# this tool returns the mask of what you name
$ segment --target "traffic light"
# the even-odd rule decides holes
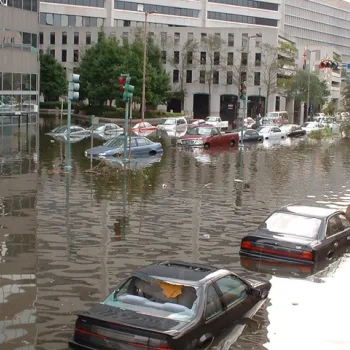
[[[339,67],[339,63],[335,61],[328,59],[324,59],[320,61],[319,68],[325,68],[338,69]]]
[[[240,87],[240,99],[244,101],[246,100],[246,89],[247,87],[246,82],[243,82]]]
[[[79,83],[80,79],[80,75],[76,74],[71,74],[70,76],[68,90],[68,99],[72,101],[78,101],[79,99],[79,95],[80,85]]]
[[[135,88],[133,85],[130,85],[131,78],[129,75],[126,79],[126,81],[124,93],[124,100],[126,101],[130,101],[133,96],[133,95]]]
[[[124,94],[126,80],[126,76],[122,74],[118,79],[119,86],[118,87],[120,94],[120,98],[123,98]]]

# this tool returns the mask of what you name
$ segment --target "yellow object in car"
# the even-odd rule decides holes
[[[165,282],[157,281],[153,283],[155,283],[159,285],[162,289],[163,294],[167,297],[170,298],[175,298],[182,294],[183,285],[176,285],[167,283]]]

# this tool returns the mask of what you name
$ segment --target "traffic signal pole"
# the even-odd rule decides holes
[[[129,102],[127,99],[125,107],[125,112],[124,129],[124,161],[126,161],[128,157],[127,156],[127,141],[128,137],[127,133],[128,127],[128,122],[129,106]],[[131,148],[131,143],[130,141],[129,147]]]
[[[241,131],[241,138],[240,147],[243,147],[244,145],[244,119],[246,118],[247,110],[247,99],[246,92],[247,86],[245,81],[241,84],[240,89],[240,99],[242,100],[243,104],[242,120]]]

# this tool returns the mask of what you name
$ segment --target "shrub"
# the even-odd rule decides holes
[[[60,109],[61,107],[61,101],[52,101],[50,102],[40,102],[39,107],[41,109],[56,109],[56,107]],[[67,109],[68,107],[68,103],[64,101],[63,104],[63,109]],[[76,109],[78,105],[77,103],[72,103],[72,109]]]
[[[328,138],[333,136],[332,130],[330,128],[326,127],[323,128],[318,130],[314,130],[309,133],[308,136],[308,137],[313,139],[320,140],[324,138]]]

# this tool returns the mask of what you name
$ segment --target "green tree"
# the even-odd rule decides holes
[[[345,111],[350,111],[350,78],[348,77],[346,77],[346,80],[342,83],[343,85],[342,91],[343,103]]]
[[[294,98],[295,102],[299,105],[303,102],[307,101],[308,90],[310,87],[310,105],[317,106],[323,106],[327,100],[327,99],[330,94],[327,84],[326,80],[321,80],[314,74],[299,70],[291,79],[290,83],[287,89],[287,94],[293,98]],[[308,86],[309,74],[310,76],[310,86]]]
[[[166,71],[162,62],[162,53],[159,47],[155,44],[153,39],[149,35],[147,45],[146,83],[146,105],[154,107],[167,101],[168,95],[171,90],[170,78],[168,73]],[[135,86],[133,100],[138,103],[141,103],[142,99],[143,64],[143,37],[138,33],[136,33],[134,41],[129,43],[125,41],[123,46],[124,50],[124,60],[122,66],[123,72],[129,74],[132,78],[131,84]]]
[[[50,54],[49,49],[44,53],[40,53],[40,91],[44,96],[44,101],[57,101],[60,96],[64,95],[67,91],[67,87],[68,85],[65,72],[61,64]]]
[[[116,98],[118,91],[118,77],[122,72],[121,67],[124,61],[125,54],[125,50],[113,36],[107,37],[102,29],[98,34],[98,39],[96,43],[86,50],[82,57],[79,68],[82,88],[90,104],[96,104],[102,106],[106,101],[110,101],[110,102]]]
[[[335,114],[337,110],[337,106],[335,102],[333,101],[329,102],[323,109],[323,113],[324,113],[329,116],[334,116],[334,114]]]

